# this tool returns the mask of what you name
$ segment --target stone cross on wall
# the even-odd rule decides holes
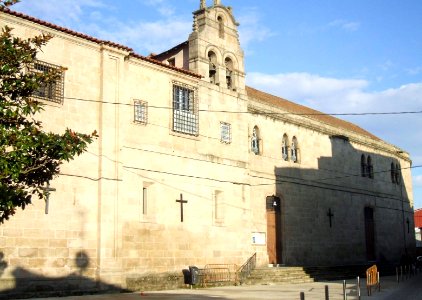
[[[44,191],[45,197],[45,214],[48,214],[49,210],[49,200],[50,192],[55,191],[57,190],[55,188],[51,188],[49,183],[47,183],[47,185],[48,186],[40,188]]]
[[[188,202],[187,200],[183,200],[183,196],[184,195],[180,194],[180,199],[177,199],[176,202],[180,203],[180,211],[181,217],[181,221],[182,223],[184,219],[182,218],[184,217],[183,212],[183,204],[187,203]]]

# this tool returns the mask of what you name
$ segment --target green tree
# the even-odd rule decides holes
[[[48,35],[41,35],[26,39],[13,36],[12,29],[6,26],[2,29],[0,37],[0,223],[2,223],[15,213],[17,208],[24,208],[31,203],[33,197],[41,199],[45,197],[43,188],[55,177],[59,175],[60,166],[63,162],[71,160],[85,151],[88,145],[97,136],[95,131],[91,134],[81,134],[68,129],[62,134],[43,131],[41,123],[34,118],[43,110],[43,103],[34,99],[33,94],[41,88],[53,83],[58,79],[62,70],[48,70],[44,72],[32,72],[37,55],[41,48],[52,38]],[[0,11],[17,2],[16,0],[0,0]]]

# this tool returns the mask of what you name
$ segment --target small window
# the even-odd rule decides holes
[[[143,187],[142,202],[142,213],[143,215],[147,215],[148,213],[148,192],[147,187]]]
[[[221,122],[220,125],[221,142],[226,143],[231,143],[231,125],[228,123]]]
[[[400,168],[399,164],[396,164],[395,182],[399,185],[401,181],[401,166]]]
[[[362,154],[361,157],[361,175],[362,177],[366,177],[367,175],[367,167],[365,155]]]
[[[259,130],[257,126],[256,125],[253,129],[251,141],[251,151],[256,155],[258,155],[260,152],[260,141]]]
[[[368,177],[372,179],[374,178],[374,174],[372,160],[370,156],[368,156],[367,159],[367,173]]]
[[[147,110],[147,102],[145,101],[135,100],[134,103],[134,122],[142,124],[147,124],[147,115],[148,117]]]
[[[171,58],[167,60],[168,64],[171,66],[175,66],[176,64],[175,58]]]
[[[296,137],[294,137],[292,138],[291,151],[291,161],[295,163],[299,162],[298,161],[298,152],[299,154],[298,146],[298,142]]]
[[[197,103],[195,95],[195,91],[193,88],[186,85],[177,83],[173,85],[173,131],[198,136],[198,114]]]
[[[224,38],[224,21],[222,17],[220,15],[217,19],[218,23],[219,35],[220,38]]]
[[[63,103],[64,97],[64,72],[62,67],[37,60],[35,62],[31,71],[35,73],[45,73],[54,71],[58,75],[55,79],[42,85],[34,92],[32,96],[36,98],[57,103]]]

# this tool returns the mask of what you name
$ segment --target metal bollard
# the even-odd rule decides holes
[[[398,267],[396,267],[396,275],[397,283],[401,282],[400,281],[399,278],[399,274]]]
[[[362,299],[361,298],[360,283],[360,278],[358,275],[357,280],[357,294],[358,300]]]
[[[304,292],[300,292],[300,300],[305,300],[305,296]]]
[[[346,280],[343,280],[343,299],[346,300],[347,300],[346,291]]]
[[[325,285],[325,300],[329,300],[329,289],[328,285]]]

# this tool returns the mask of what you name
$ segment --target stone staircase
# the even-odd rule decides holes
[[[302,283],[318,281],[326,281],[341,280],[355,278],[358,276],[364,278],[367,265],[358,265],[354,266],[345,266],[323,267],[271,267],[257,268],[253,270],[249,277],[244,280],[243,284],[253,285],[256,284],[271,284],[294,283],[298,284]]]

